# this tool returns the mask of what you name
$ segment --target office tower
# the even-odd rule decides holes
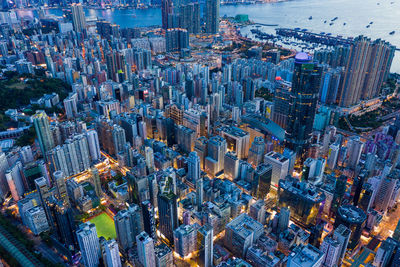
[[[285,180],[280,180],[278,190],[278,205],[281,209],[283,207],[287,207],[290,209],[291,217],[296,221],[302,225],[309,226],[316,223],[316,220],[319,215],[321,203],[325,200],[325,195],[321,192],[318,191],[316,187],[310,184],[306,183],[300,182],[296,179],[287,179]]]
[[[340,250],[338,263],[339,265],[342,261],[344,257],[347,250],[347,249],[351,234],[352,234],[351,230],[344,225],[340,225],[335,229],[334,233],[333,238],[340,243]]]
[[[227,145],[227,149],[236,153],[236,154],[239,159],[243,159],[248,157],[250,134],[247,132],[239,128],[232,126],[225,126],[218,129],[218,132],[219,130],[221,136],[226,140]]]
[[[79,33],[85,30],[86,28],[86,23],[85,16],[82,5],[80,4],[72,4],[71,7],[72,15],[72,19],[74,30]]]
[[[255,168],[263,161],[264,152],[265,148],[265,143],[263,138],[261,137],[255,137],[253,142],[249,150],[248,157],[248,162],[253,165],[254,169]]]
[[[340,106],[348,107],[357,104],[361,100],[371,99],[379,95],[383,82],[387,79],[394,56],[394,47],[388,43],[380,39],[372,42],[369,38],[362,36],[358,36],[350,46],[346,56],[345,69],[342,85],[339,89],[337,98]]]
[[[287,266],[288,267],[295,267],[314,266],[312,267],[322,266],[323,258],[324,260],[324,253],[310,244],[306,244],[308,245],[300,245],[296,247],[288,257]]]
[[[196,151],[191,151],[193,152],[190,152],[187,160],[188,168],[188,172],[187,177],[192,183],[196,183],[197,180],[200,179],[200,171],[201,173],[200,166],[200,159]]]
[[[156,230],[154,214],[154,209],[150,201],[147,200],[141,203],[142,216],[143,222],[143,228],[146,233],[151,237],[154,239],[156,238]]]
[[[105,266],[108,267],[120,267],[122,266],[120,257],[119,252],[119,250],[117,242],[113,239],[109,240],[103,240],[105,241],[101,243],[102,248],[103,260]]]
[[[134,246],[136,240],[136,236],[143,231],[143,224],[141,211],[138,205],[132,204],[125,210],[120,210],[114,217],[114,222],[117,235],[117,238],[119,246],[126,251]]]
[[[142,267],[156,267],[155,259],[154,242],[152,238],[145,232],[141,232],[136,238],[137,250],[139,262],[144,266]]]
[[[257,193],[254,195],[256,195],[258,199],[265,199],[268,194],[270,191],[271,182],[272,178],[272,172],[273,168],[271,164],[266,164],[262,163],[257,166],[254,173],[254,180],[253,191]]]
[[[199,265],[203,267],[212,267],[213,265],[213,229],[211,225],[209,224],[205,224],[197,230],[197,248],[199,251]]]
[[[206,8],[205,12],[206,20],[206,33],[211,34],[217,34],[219,31],[219,16],[220,0],[207,0],[206,3]]]
[[[285,81],[281,78],[276,78],[275,84],[274,103],[272,115],[272,120],[277,124],[284,129],[286,129],[288,122],[289,110],[292,86],[292,83]]]
[[[41,206],[35,206],[26,211],[25,212],[24,216],[26,219],[26,224],[33,233],[33,234],[38,235],[43,232],[48,230],[50,228],[49,227],[44,210]]]
[[[86,132],[87,139],[91,160],[95,162],[101,159],[100,147],[99,142],[98,134],[96,130],[90,130]]]
[[[113,128],[112,135],[114,146],[115,154],[117,154],[123,151],[125,147],[126,143],[125,131],[124,130],[121,126],[117,125],[114,125]]]
[[[339,260],[340,254],[341,245],[339,242],[328,236],[327,236],[322,243],[321,246],[320,250],[324,253],[323,265],[328,267],[332,267],[337,266]]]
[[[249,216],[253,218],[255,220],[261,223],[261,224],[265,224],[265,218],[266,220],[265,213],[265,203],[263,199],[260,199],[251,205],[249,211]]]
[[[272,170],[271,183],[276,189],[280,180],[285,178],[288,174],[289,163],[289,159],[285,157],[281,154],[273,151],[271,151],[264,156],[264,163],[268,165],[268,164],[272,166]]]
[[[345,194],[347,182],[347,177],[343,175],[338,176],[340,177],[336,177],[335,185],[331,207],[331,211],[335,213],[336,213],[339,207],[342,204],[343,198]]]
[[[223,137],[219,136],[214,136],[209,139],[208,146],[208,154],[206,158],[205,159],[205,171],[212,176],[213,176],[223,170],[224,164],[224,156],[226,152],[227,148],[227,143],[225,139]]]
[[[97,197],[101,198],[103,195],[101,185],[101,181],[99,173],[96,167],[92,167],[90,170],[90,171],[92,182],[94,186],[95,192]]]
[[[76,228],[72,211],[72,208],[65,204],[60,200],[58,200],[52,196],[47,199],[45,208],[45,212],[47,207],[47,209],[51,219],[50,219],[49,223],[52,227],[53,232],[54,231],[55,235],[59,241],[61,243],[67,248],[71,250],[75,250],[78,244],[76,237]]]
[[[359,208],[352,205],[343,205],[339,207],[337,215],[334,226],[337,227],[340,225],[343,225],[350,229],[351,233],[348,246],[350,249],[354,249],[357,245],[359,241],[366,222],[367,217],[363,210]]]
[[[32,118],[33,122],[39,143],[42,154],[43,155],[45,156],[47,152],[53,148],[54,147],[54,143],[52,134],[50,128],[49,119],[45,112],[43,111],[37,111],[35,115],[34,114]]]
[[[187,256],[196,250],[196,236],[197,232],[195,228],[191,225],[182,225],[180,226],[174,230],[174,249],[177,254],[179,254],[179,256],[183,258]]]
[[[77,239],[82,256],[83,262],[87,267],[94,267],[98,266],[101,253],[100,249],[99,240],[97,234],[96,228],[94,224],[89,222],[81,224],[76,232]]]
[[[244,213],[238,216],[226,225],[225,230],[224,244],[235,256],[242,257],[246,255],[248,248],[252,246],[257,240],[263,232],[263,225]]]
[[[202,206],[204,197],[203,198],[204,193],[203,186],[203,178],[199,178],[196,182],[196,198],[197,210],[200,211],[201,211]]]
[[[177,142],[180,147],[184,152],[189,153],[192,151],[193,151],[196,134],[193,130],[182,125],[179,125],[177,128],[176,139],[177,137]]]
[[[290,219],[290,212],[289,208],[285,207],[281,207],[279,213],[279,215],[277,227],[278,233],[280,233],[284,231],[288,228]]]
[[[372,205],[374,200],[376,190],[371,183],[364,183],[364,184],[361,191],[360,198],[360,202],[358,203],[358,207],[360,208],[366,213],[368,212]]]
[[[236,180],[239,176],[239,160],[234,152],[233,152],[230,151],[226,153],[224,157],[224,172],[225,178],[227,178],[230,180]]]
[[[162,243],[155,247],[155,256],[156,266],[159,267],[173,267],[174,265],[173,259],[173,255],[172,251],[166,244]]]
[[[285,141],[289,149],[293,150],[302,163],[305,159],[307,150],[310,143],[317,103],[321,76],[321,69],[317,64],[312,61],[312,57],[305,53],[298,53],[295,58],[295,66],[288,116],[288,123],[286,131]]]
[[[208,154],[208,139],[204,136],[202,136],[195,140],[194,151],[196,151],[200,159],[200,167],[203,171],[205,167],[205,158]]]
[[[178,223],[177,204],[177,196],[173,192],[171,187],[170,191],[159,192],[157,200],[158,204],[159,216],[159,230],[165,237],[167,239],[172,243],[173,241],[173,231],[178,227],[179,221]]]

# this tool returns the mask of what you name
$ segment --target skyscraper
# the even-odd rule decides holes
[[[145,232],[141,232],[136,238],[137,248],[137,250],[139,261],[143,266],[144,267],[156,267],[155,259],[154,242],[152,238]]]
[[[44,111],[37,111],[36,114],[32,117],[39,143],[42,154],[45,156],[47,152],[53,148],[54,147],[54,143],[52,134],[50,128],[49,119],[47,115]]]
[[[75,3],[71,5],[72,16],[73,26],[75,31],[79,33],[86,29],[86,23],[85,16],[82,5],[80,4],[75,4]]]
[[[154,239],[156,238],[156,230],[154,213],[154,209],[150,201],[146,200],[141,203],[142,214],[143,222],[143,228],[146,233],[148,233],[148,235]]]
[[[220,0],[206,0],[206,8],[205,12],[206,20],[206,33],[213,34],[217,34],[219,31],[219,16]]]
[[[199,178],[196,182],[196,203],[198,211],[201,211],[201,209],[203,202],[204,197],[203,181],[204,183],[203,178]]]
[[[122,210],[117,213],[114,218],[115,227],[117,235],[117,239],[119,244],[122,249],[126,250],[133,247],[136,241],[136,236],[143,231],[143,226],[142,215],[139,206],[135,205],[136,204],[131,204],[126,210]]]
[[[248,157],[248,162],[254,166],[252,167],[257,167],[263,160],[264,153],[265,147],[265,143],[263,138],[261,137],[255,137],[253,142],[249,150]]]
[[[177,196],[172,191],[168,191],[160,192],[158,196],[159,221],[159,229],[162,234],[173,244],[173,231],[178,227],[179,221],[178,223],[177,204]]]
[[[197,247],[199,251],[199,265],[203,267],[212,267],[213,265],[213,229],[211,225],[210,224],[206,224],[204,225],[198,229],[197,234]]]
[[[337,266],[339,260],[340,254],[341,244],[337,241],[330,237],[326,237],[322,243],[320,250],[325,254],[324,257],[323,262],[324,266],[331,267]]]
[[[90,171],[91,172],[91,176],[92,180],[95,190],[97,197],[101,198],[103,194],[102,192],[100,176],[99,177],[99,173],[96,167],[92,167]]]
[[[333,238],[340,243],[340,250],[338,264],[340,264],[344,257],[347,250],[347,248],[350,238],[351,232],[349,228],[348,228],[344,225],[340,225],[335,229]]]
[[[189,156],[187,160],[188,164],[188,171],[187,178],[194,183],[200,178],[200,159],[196,151],[193,151],[189,153]]]
[[[288,124],[286,130],[285,142],[288,147],[295,152],[301,163],[305,160],[306,152],[310,143],[317,103],[321,76],[321,68],[316,63],[312,61],[312,57],[305,53],[298,53],[295,58],[295,67],[291,93],[290,98],[290,103],[288,119]]]
[[[119,252],[119,250],[117,242],[113,239],[109,240],[104,240],[101,245],[102,245],[103,259],[105,266],[110,267],[120,267],[122,266],[120,257]]]
[[[86,267],[94,267],[98,266],[101,251],[100,250],[99,240],[97,234],[96,228],[94,224],[89,222],[85,222],[87,223],[82,223],[76,233],[77,238],[83,261]]]

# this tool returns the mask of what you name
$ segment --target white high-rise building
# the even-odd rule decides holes
[[[97,234],[96,228],[94,224],[89,222],[81,224],[76,232],[77,239],[78,241],[79,247],[81,251],[83,262],[86,267],[94,267],[98,266],[101,253],[100,249],[99,240]]]
[[[155,259],[154,242],[152,238],[145,232],[143,231],[136,237],[137,249],[137,250],[139,261],[143,266],[144,267],[156,267]]]
[[[339,144],[335,143],[329,146],[327,162],[328,167],[332,170],[336,167],[338,157],[339,153],[339,148],[340,150]]]
[[[49,227],[44,209],[40,206],[35,206],[26,211],[24,215],[26,219],[26,224],[35,235],[38,235],[43,232],[48,230],[50,228]]]
[[[122,266],[120,257],[119,252],[119,250],[117,242],[113,239],[109,240],[106,240],[106,241],[102,243],[103,259],[104,263],[106,267],[120,267]]]
[[[101,158],[99,140],[97,131],[93,130],[91,130],[87,132],[86,133],[91,159],[92,161],[96,161],[100,159]]]
[[[264,163],[273,165],[272,166],[272,170],[271,185],[272,185],[277,188],[280,179],[286,179],[284,178],[288,175],[289,165],[289,159],[285,157],[281,154],[273,151],[271,151],[264,156]]]
[[[206,224],[197,230],[197,247],[199,251],[199,262],[200,266],[205,267],[212,267],[213,265],[213,229],[211,225],[210,224]]]

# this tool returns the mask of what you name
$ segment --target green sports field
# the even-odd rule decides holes
[[[114,222],[105,212],[104,212],[89,220],[90,222],[95,224],[98,236],[98,237],[102,236],[106,238],[107,239],[111,238],[114,239],[116,238],[116,232]]]

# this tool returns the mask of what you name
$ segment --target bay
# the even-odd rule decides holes
[[[269,24],[277,24],[281,27],[294,28],[298,27],[304,29],[317,33],[322,32],[349,37],[354,37],[360,35],[368,36],[372,39],[383,39],[400,48],[400,0],[294,0],[288,1],[249,5],[240,4],[236,5],[223,5],[220,9],[220,16],[234,16],[238,14],[248,14],[250,20],[260,23]],[[121,28],[161,25],[161,10],[158,8],[150,8],[148,9],[109,9],[105,10],[95,9],[85,9],[85,15],[89,19],[103,18],[113,23],[119,24]],[[390,71],[400,73],[400,52],[397,51]],[[47,9],[46,13],[60,16],[63,14],[61,9]],[[273,32],[275,27],[264,27],[266,31]],[[388,34],[393,31],[396,32],[392,35]],[[313,19],[309,19],[311,15]],[[336,17],[338,18],[331,22]]]

